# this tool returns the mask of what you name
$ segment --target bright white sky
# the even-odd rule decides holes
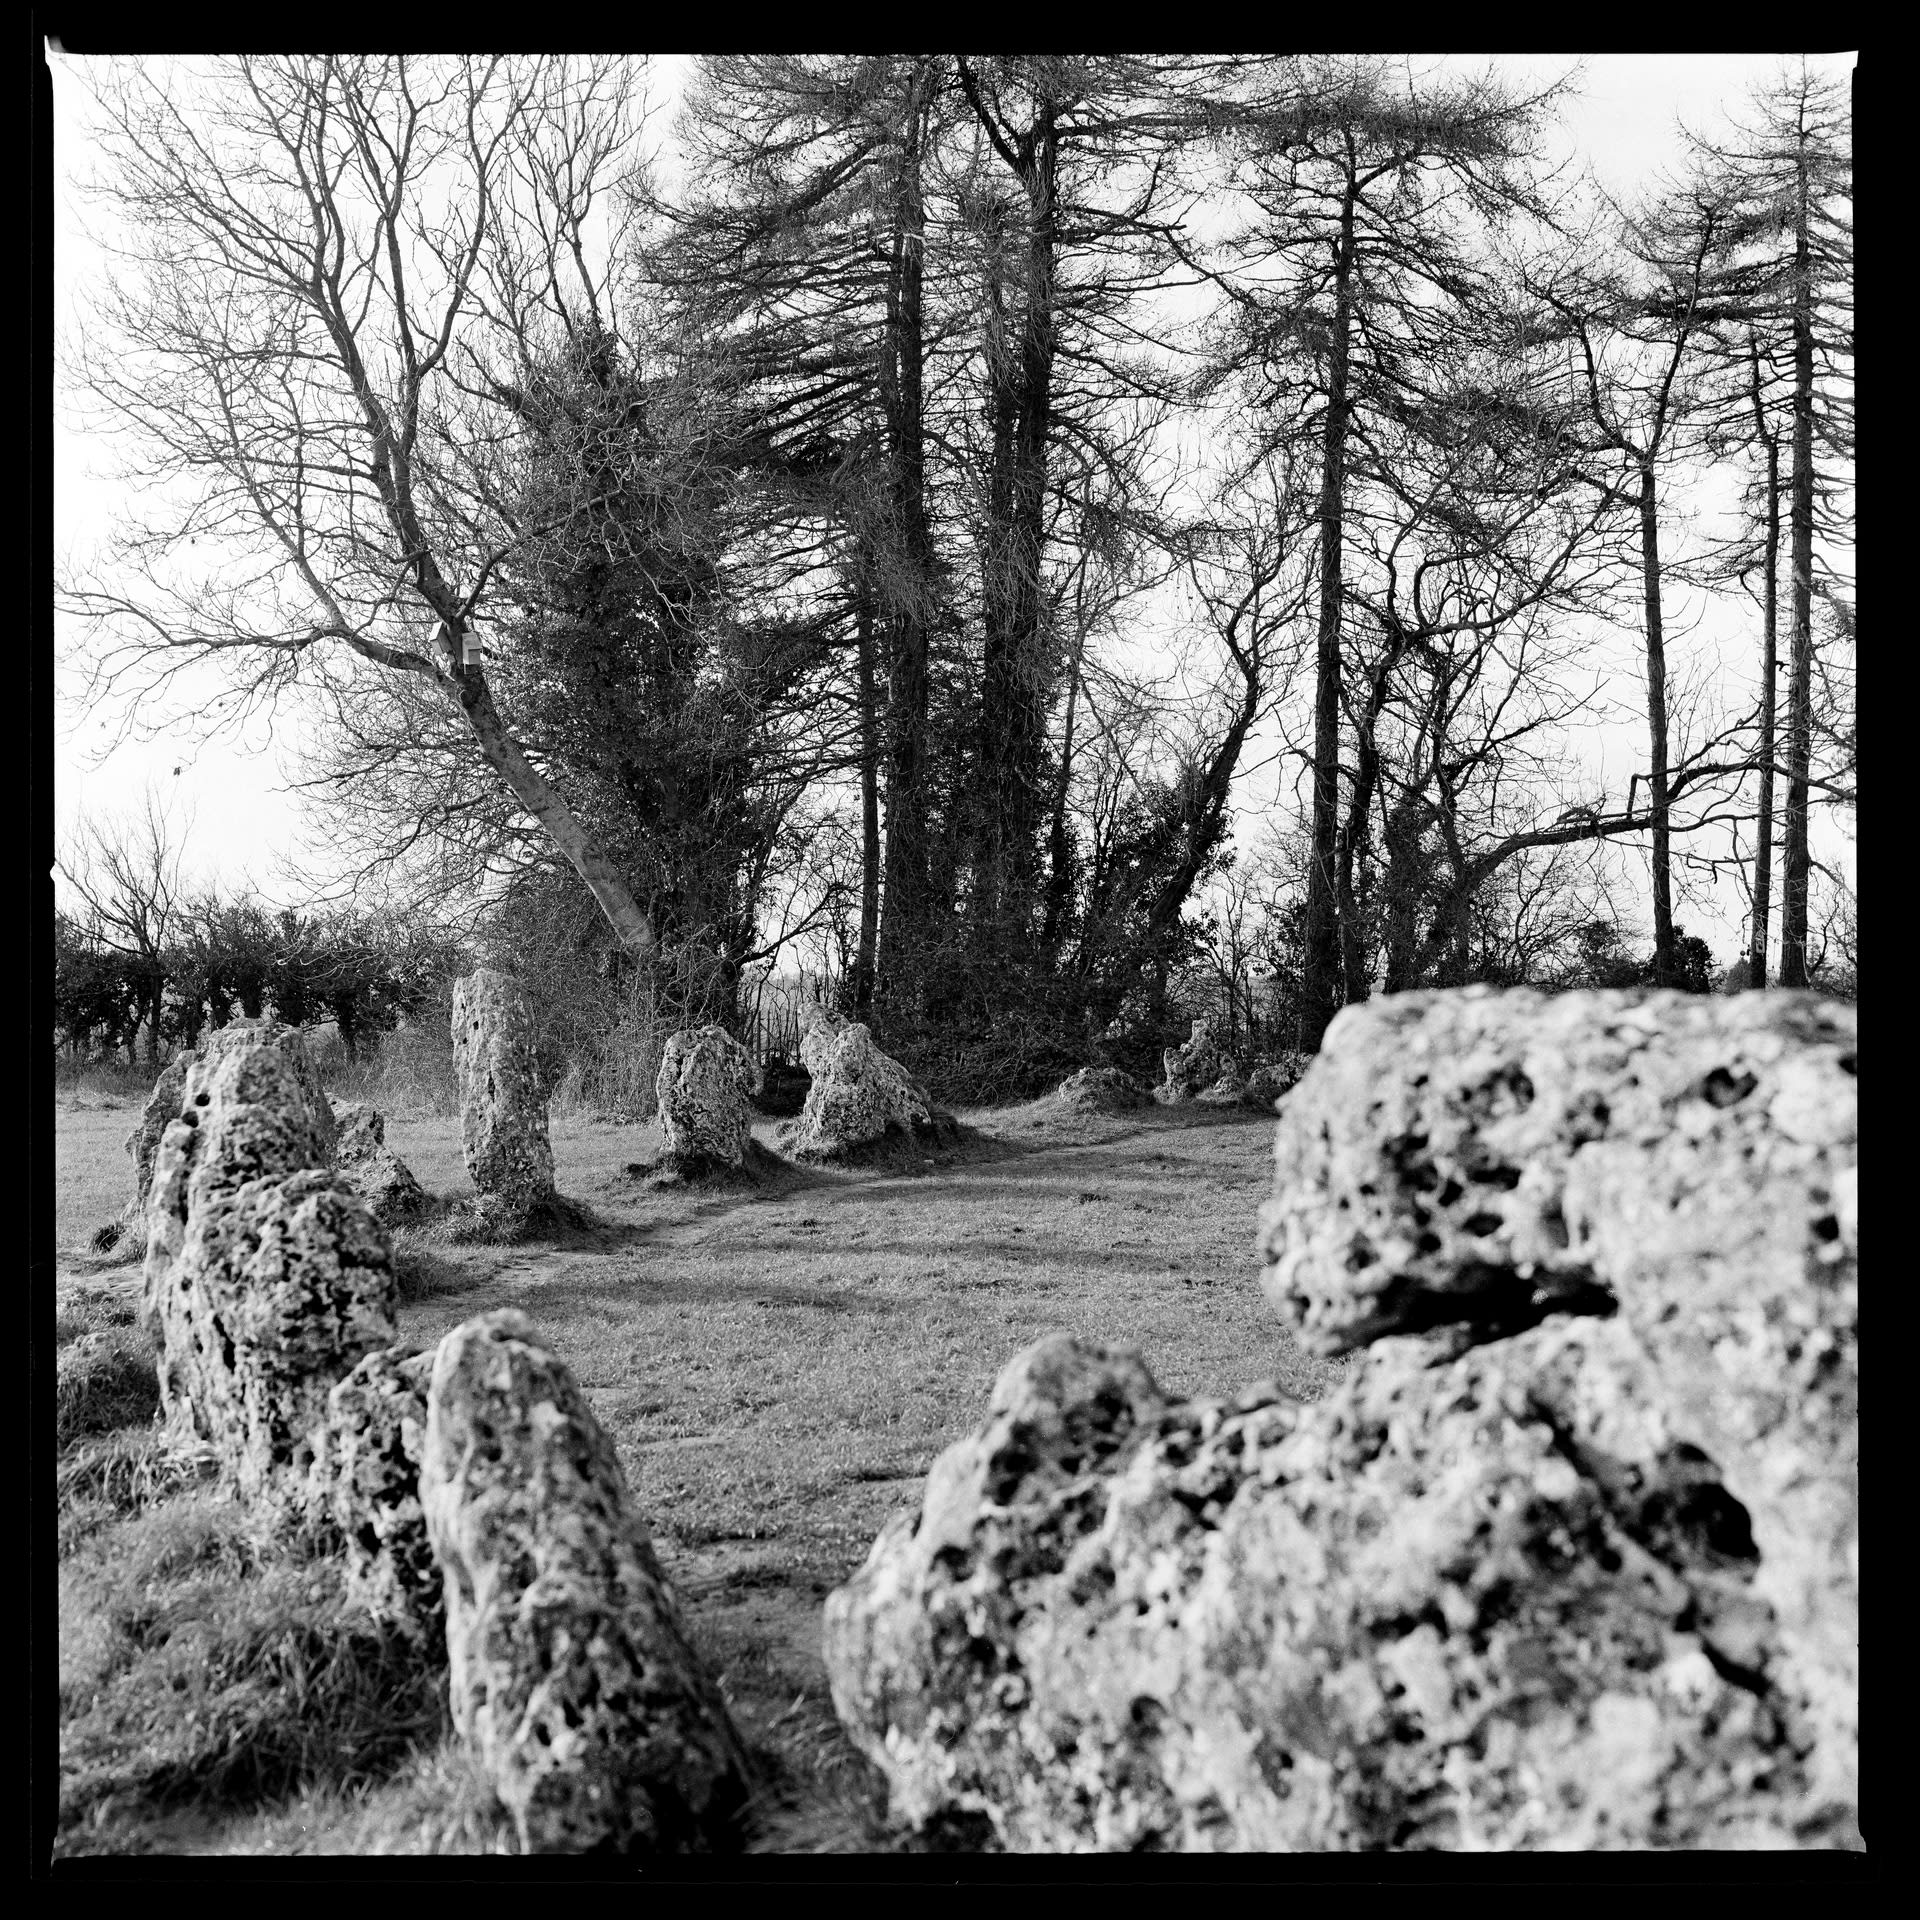
[[[149,785],[193,821],[187,847],[189,867],[226,885],[249,877],[271,894],[290,897],[278,873],[301,858],[302,822],[270,738],[258,732],[244,741],[197,742],[194,711],[180,711],[156,740],[112,743],[121,717],[80,705],[77,678],[66,673],[56,682],[56,828],[63,836],[77,819],[137,811]],[[1779,55],[1607,55],[1587,56],[1581,92],[1563,114],[1568,145],[1615,194],[1628,194],[1681,159],[1676,121],[1712,138],[1752,84],[1770,79],[1782,63]],[[80,127],[85,98],[75,72],[85,62],[50,52],[54,106],[56,327],[84,325],[83,288],[106,267],[82,233],[72,180],[86,171],[89,151]],[[115,510],[112,449],[79,434],[56,389],[54,429],[56,555],[78,559],[92,548]],[[1682,910],[1679,916],[1726,960],[1739,936],[1737,900],[1716,916]],[[1494,63],[1521,80],[1542,84],[1568,70],[1570,58],[1502,55]],[[651,91],[665,105],[676,92],[685,60],[674,57],[654,62]],[[1854,53],[1810,55],[1812,65],[1843,78],[1856,62]],[[1703,628],[1698,641],[1739,640],[1736,609],[1718,616],[1736,627],[1718,636]],[[1836,844],[1829,853],[1851,862],[1850,850]]]

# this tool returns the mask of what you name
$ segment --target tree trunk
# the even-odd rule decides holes
[[[1356,862],[1364,861],[1379,770],[1376,728],[1388,696],[1392,674],[1406,646],[1405,634],[1396,627],[1388,635],[1386,652],[1369,674],[1366,703],[1356,721],[1357,771],[1339,840],[1338,897],[1344,1003],[1353,1004],[1368,999],[1371,986],[1362,945],[1355,877]]]
[[[1039,570],[1045,527],[1045,486],[1051,415],[1057,138],[1051,103],[1040,103],[1020,172],[1027,199],[1017,343],[1010,335],[1001,283],[1007,259],[996,242],[988,291],[989,409],[994,438],[985,580],[985,642],[978,754],[982,775],[975,899],[990,940],[1022,950],[1032,930],[1038,876],[1036,838],[1041,816],[1040,786],[1050,675],[1045,658]]]
[[[467,667],[457,673],[458,698],[485,759],[545,831],[588,888],[626,950],[642,962],[652,958],[658,945],[651,923],[619,873],[590,840],[558,793],[533,767],[503,724],[479,667]]]
[[[921,170],[930,70],[924,61],[916,71],[907,102],[888,288],[888,334],[882,357],[881,392],[888,428],[892,530],[900,551],[904,578],[886,608],[885,867],[878,967],[888,986],[889,1004],[899,1011],[914,999],[929,901],[927,799],[923,784],[929,692],[928,644],[934,597],[934,558],[925,497],[923,285],[925,238]]]
[[[1336,895],[1339,722],[1343,580],[1343,520],[1348,401],[1355,190],[1350,183],[1342,211],[1340,240],[1335,262],[1335,305],[1329,348],[1328,385],[1319,505],[1320,537],[1319,613],[1316,656],[1313,798],[1302,995],[1302,1047],[1317,1051],[1322,1033],[1341,1003],[1343,978]]]
[[[1813,355],[1807,164],[1803,150],[1799,170],[1796,222],[1793,326],[1795,371],[1790,489],[1790,558],[1792,591],[1787,732],[1780,985],[1803,989],[1808,983],[1806,951],[1810,870],[1808,780],[1810,766],[1812,534],[1814,480],[1812,453]]]
[[[1752,886],[1752,922],[1749,952],[1749,983],[1756,989],[1767,985],[1774,821],[1774,766],[1776,742],[1777,625],[1779,522],[1779,451],[1776,437],[1767,439],[1768,485],[1766,541],[1764,557],[1763,650],[1761,685],[1760,776]]]
[[[1653,985],[1671,987],[1675,976],[1675,946],[1672,915],[1668,807],[1668,733],[1656,484],[1650,462],[1641,464],[1639,502],[1646,631],[1647,704],[1650,750],[1649,781],[1654,932]]]
[[[1069,668],[1069,680],[1058,775],[1056,781],[1049,837],[1049,868],[1041,941],[1042,952],[1050,964],[1057,947],[1073,893],[1071,847],[1067,816],[1083,635],[1075,646]]]
[[[856,1016],[865,1019],[871,1011],[874,988],[881,860],[878,792],[879,728],[876,704],[875,646],[870,592],[864,578],[860,586],[857,616],[861,743],[862,859],[861,903],[858,942],[853,970],[852,1003]]]

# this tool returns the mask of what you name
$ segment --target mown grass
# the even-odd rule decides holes
[[[820,1646],[821,1603],[859,1564],[888,1514],[915,1499],[931,1459],[981,1418],[994,1377],[1012,1354],[1053,1328],[1140,1349],[1168,1392],[1224,1396],[1263,1376],[1310,1397],[1329,1379],[1267,1314],[1253,1274],[1254,1213],[1270,1182],[1271,1124],[1260,1116],[1187,1111],[1078,1116],[1048,1102],[968,1113],[969,1141],[915,1172],[807,1170],[748,1191],[659,1190],[628,1170],[660,1151],[654,1129],[570,1119],[552,1129],[561,1191],[592,1209],[592,1228],[517,1247],[445,1245],[426,1227],[399,1234],[403,1336],[427,1344],[477,1311],[515,1304],[570,1366],[612,1438],[701,1654],[726,1694],[759,1773],[748,1845],[782,1852],[896,1849],[879,1783],[834,1720]],[[76,1436],[63,1459],[62,1671],[63,1850],[364,1854],[511,1850],[499,1809],[445,1733],[438,1682],[354,1614],[331,1567],[264,1547],[192,1473],[168,1468],[142,1425]],[[386,1138],[431,1192],[463,1194],[457,1121],[394,1117]],[[97,1330],[131,1298],[100,1277],[62,1283],[64,1325]]]

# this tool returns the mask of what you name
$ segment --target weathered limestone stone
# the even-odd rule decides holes
[[[262,1494],[288,1471],[304,1471],[308,1434],[325,1410],[327,1389],[365,1352],[393,1340],[394,1286],[387,1238],[362,1201],[327,1169],[334,1142],[334,1119],[297,1033],[260,1022],[220,1030],[186,1072],[180,1117],[167,1125],[157,1150],[150,1193],[142,1317],[156,1350],[162,1407],[174,1438],[206,1442],[246,1496]]]
[[[1114,1067],[1091,1066],[1081,1068],[1061,1082],[1053,1098],[1080,1111],[1107,1113],[1130,1111],[1152,1104],[1152,1094],[1133,1075]]]
[[[514,1212],[527,1212],[552,1201],[555,1190],[546,1101],[538,1070],[531,1010],[521,985],[505,973],[483,968],[454,982],[452,1024],[456,1079],[461,1091],[463,1157],[474,1187]]]
[[[325,1417],[314,1432],[307,1490],[310,1516],[339,1539],[348,1564],[350,1587],[371,1609],[410,1629],[437,1658],[443,1656],[445,1624],[441,1573],[429,1539],[418,1486],[427,1419],[427,1387],[434,1356],[396,1345],[366,1355],[328,1393]]]
[[[802,1039],[802,1059],[812,1080],[800,1117],[783,1132],[782,1145],[798,1158],[831,1158],[893,1136],[937,1136],[953,1127],[952,1119],[936,1110],[924,1087],[901,1064],[875,1047],[867,1026],[819,1011]]]
[[[710,1171],[739,1171],[744,1165],[751,1140],[751,1113],[748,1100],[750,1073],[747,1051],[718,1024],[676,1031],[667,1039],[656,1084],[658,1111],[666,1142],[665,1163],[685,1176]]]
[[[1132,1361],[1044,1342],[1009,1366],[984,1427],[937,1462],[921,1513],[891,1522],[859,1576],[828,1601],[827,1645],[837,1707],[912,1823],[983,1817],[1010,1847],[1441,1848],[1854,1846],[1857,1832],[1853,1025],[1847,1010],[1789,996],[1490,995],[1399,996],[1340,1016],[1317,1063],[1281,1109],[1275,1199],[1264,1216],[1269,1296],[1324,1349],[1368,1345],[1329,1398],[1303,1407],[1254,1388],[1231,1405],[1157,1406]]]
[[[1774,1683],[1783,1642],[1753,1579],[1756,1555],[1746,1517],[1711,1465],[1647,1410],[1648,1361],[1619,1322],[1566,1320],[1450,1361],[1408,1340],[1360,1359],[1329,1401],[1305,1406],[1258,1386],[1229,1404],[1164,1402],[1135,1358],[1052,1335],[1008,1365],[984,1425],[937,1460],[920,1510],[889,1522],[860,1573],[826,1603],[826,1651],[836,1708],[855,1741],[889,1779],[893,1817],[918,1827],[979,1817],[1012,1850],[1346,1850],[1792,1846],[1845,1840],[1845,1821],[1802,1756],[1818,1737],[1792,1692]]]
[[[355,1103],[337,1109],[336,1167],[367,1202],[377,1218],[388,1226],[419,1217],[430,1205],[429,1197],[407,1166],[384,1142],[384,1116],[369,1103]]]
[[[200,1056],[185,1050],[160,1071],[138,1122],[125,1140],[125,1149],[134,1160],[135,1174],[132,1213],[143,1218],[159,1142],[168,1122],[180,1116],[188,1067]]]
[[[1153,1098],[1163,1104],[1178,1104],[1194,1098],[1203,1090],[1215,1084],[1229,1064],[1207,1018],[1194,1019],[1189,1040],[1179,1048],[1167,1048],[1162,1054],[1163,1080],[1154,1090]]]
[[[1851,1753],[1857,1682],[1857,1260],[1850,1203],[1857,1176],[1856,1022],[1852,1008],[1806,995],[1607,992],[1547,996],[1474,990],[1398,996],[1343,1012],[1278,1124],[1275,1196],[1262,1215],[1267,1297],[1323,1351],[1391,1332],[1454,1323],[1467,1338],[1513,1329],[1559,1307],[1617,1307],[1647,1348],[1677,1431],[1721,1464],[1729,1489],[1750,1512],[1761,1555],[1759,1580],[1831,1721],[1821,1749],[1838,1764]]]
[[[748,1779],[745,1754],[722,1700],[687,1643],[677,1607],[630,1501],[615,1452],[565,1365],[538,1343],[524,1314],[506,1309],[473,1318],[442,1340],[432,1372],[420,1491],[432,1544],[444,1572],[452,1707],[456,1726],[494,1782],[528,1852],[707,1850],[729,1845]]]

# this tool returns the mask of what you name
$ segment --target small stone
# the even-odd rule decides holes
[[[431,1205],[430,1198],[407,1166],[384,1142],[384,1116],[371,1104],[357,1103],[337,1109],[338,1133],[335,1167],[367,1202],[377,1219],[390,1226],[422,1216]]]
[[[1088,1066],[1080,1069],[1062,1081],[1053,1095],[1056,1100],[1081,1112],[1116,1113],[1136,1110],[1152,1103],[1152,1092],[1131,1074],[1114,1067]]]

